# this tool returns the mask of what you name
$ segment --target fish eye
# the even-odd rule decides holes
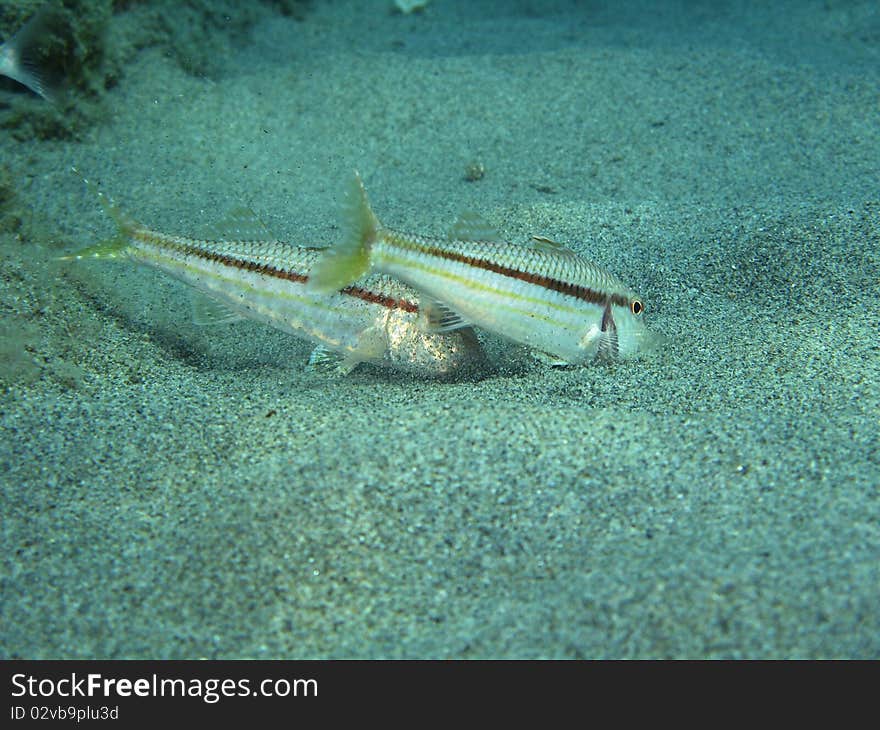
[[[644,306],[641,300],[637,299],[633,299],[630,303],[630,307],[632,314],[637,316],[641,314],[644,310]]]

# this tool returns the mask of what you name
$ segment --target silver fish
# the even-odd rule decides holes
[[[124,214],[101,193],[97,194],[117,224],[120,233],[114,238],[63,258],[71,261],[92,258],[125,258],[159,269],[207,295],[214,304],[198,306],[196,322],[207,323],[252,318],[319,345],[309,361],[313,364],[336,364],[338,371],[346,373],[363,361],[423,376],[444,376],[478,367],[486,361],[479,341],[471,329],[447,333],[430,332],[421,300],[414,290],[389,276],[368,276],[331,295],[319,295],[307,289],[311,270],[323,250],[274,240],[249,211],[240,211],[223,227],[236,230],[234,240],[192,238],[162,233],[138,224]]]
[[[347,234],[336,246],[327,250],[312,271],[308,288],[316,293],[334,291],[371,271],[395,276],[417,289],[426,300],[435,300],[433,323],[435,331],[450,331],[473,324],[530,347],[562,363],[581,364],[595,358],[610,359],[633,357],[659,345],[664,339],[644,327],[644,301],[609,272],[574,251],[541,236],[524,245],[503,242],[480,221],[463,219],[456,225],[447,240],[403,233],[384,227],[371,210],[361,178],[356,174],[348,197]]]

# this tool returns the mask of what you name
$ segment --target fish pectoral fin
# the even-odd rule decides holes
[[[619,343],[616,323],[613,316],[613,311],[610,303],[606,304],[601,323],[598,343],[597,356],[599,359],[611,361],[617,358],[619,353]]]
[[[461,213],[451,228],[448,235],[449,240],[468,241],[501,242],[501,237],[493,226],[477,213],[467,211]]]
[[[245,319],[244,315],[225,304],[202,293],[194,292],[191,298],[193,323],[200,326],[209,326],[230,323]]]
[[[424,331],[432,333],[437,333],[448,332],[466,327],[471,324],[459,314],[451,309],[444,303],[437,301],[430,301],[422,305],[423,319],[421,326]]]

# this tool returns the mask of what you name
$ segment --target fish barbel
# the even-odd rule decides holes
[[[633,357],[657,346],[664,338],[647,330],[643,322],[644,305],[641,299],[613,275],[574,251],[545,238],[535,237],[525,245],[504,242],[476,218],[460,219],[446,239],[402,233],[383,226],[371,210],[361,178],[356,172],[347,200],[347,235],[335,246],[326,250],[313,269],[307,289],[318,293],[338,290],[368,272],[381,272],[398,278],[414,287],[428,301],[435,300],[431,318],[435,331],[451,331],[469,325],[478,326],[569,364],[581,364],[595,358],[612,359]]]

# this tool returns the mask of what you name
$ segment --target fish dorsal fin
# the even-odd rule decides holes
[[[528,245],[537,250],[556,255],[563,255],[578,258],[579,254],[568,247],[545,236],[532,235]]]
[[[531,235],[531,245],[538,247],[542,247],[549,248],[554,250],[565,249],[566,247],[548,237],[536,235]]]
[[[201,326],[224,324],[239,321],[245,318],[242,314],[234,310],[224,303],[198,292],[194,292],[191,299],[192,307],[192,320],[194,324]]]
[[[470,241],[498,242],[501,240],[500,236],[494,228],[483,218],[479,214],[470,211],[461,213],[450,230],[448,236],[449,240]]]
[[[456,330],[468,326],[470,323],[457,313],[452,310],[444,303],[437,301],[429,301],[422,304],[422,309],[425,318],[423,324],[425,331],[433,333],[441,333]]]
[[[229,211],[225,217],[208,227],[207,238],[222,240],[243,241],[260,241],[277,240],[269,229],[249,207],[238,207]]]

